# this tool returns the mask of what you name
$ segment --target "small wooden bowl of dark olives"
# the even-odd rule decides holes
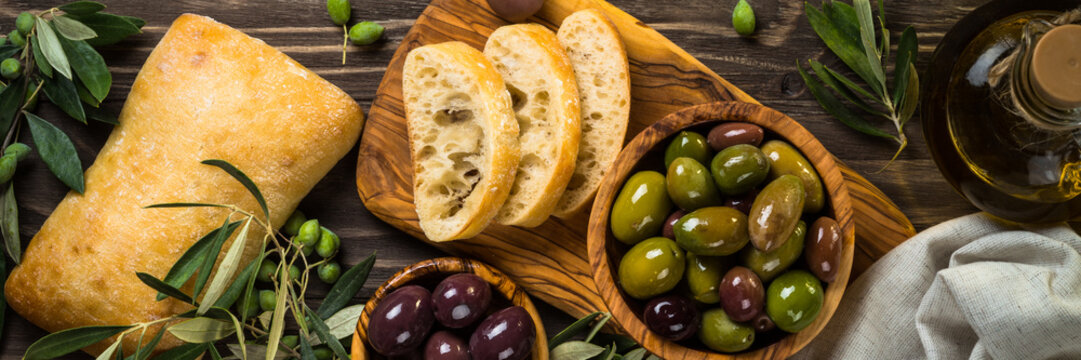
[[[514,353],[524,354],[526,359],[542,360],[549,358],[546,335],[537,310],[526,293],[503,273],[479,261],[454,257],[445,257],[427,260],[408,266],[394,275],[380,286],[366,304],[357,325],[352,344],[352,360],[383,359],[425,359],[426,347],[443,345],[444,354],[433,358],[440,359],[452,359],[473,347],[472,351]],[[417,324],[431,324],[424,329],[418,329]],[[405,346],[412,350],[395,349],[396,346]],[[382,355],[380,351],[394,354],[390,357]],[[380,330],[370,329],[372,325],[379,326]],[[523,344],[523,339],[530,341],[531,345]]]
[[[718,102],[689,107],[669,115],[638,134],[622,151],[605,177],[593,205],[588,230],[588,252],[595,282],[617,324],[648,351],[666,359],[783,359],[795,354],[820,332],[836,310],[849,279],[854,248],[854,227],[849,195],[833,156],[801,125],[784,114],[760,105],[737,102]]]

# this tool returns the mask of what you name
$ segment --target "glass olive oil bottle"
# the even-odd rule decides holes
[[[1077,2],[1051,1],[993,1],[964,18],[944,39],[933,58],[923,109],[924,132],[937,163],[944,175],[968,200],[981,209],[1006,219],[1023,222],[1061,221],[1081,217],[1081,60],[1081,12]]]

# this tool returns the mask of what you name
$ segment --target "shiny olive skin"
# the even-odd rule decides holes
[[[449,328],[456,329],[471,325],[481,318],[487,310],[492,300],[491,289],[489,283],[477,275],[469,273],[459,273],[447,277],[437,285],[432,294],[432,301],[434,308],[436,321]]]
[[[690,211],[709,206],[718,206],[722,205],[722,200],[708,169],[696,160],[685,157],[681,157],[674,160],[669,167],[666,176],[667,192],[673,202],[682,209]]]
[[[809,272],[801,270],[793,270],[783,274],[771,282],[767,290],[766,311],[778,328],[790,333],[794,333],[804,329],[814,321],[822,307],[824,300],[824,294],[820,281]]]
[[[733,254],[743,248],[749,240],[747,216],[737,210],[726,207],[706,207],[692,212],[682,217],[675,225],[673,230],[679,246],[686,250],[700,255],[713,256],[721,256]]]
[[[682,216],[686,215],[686,211],[680,209],[676,209],[665,221],[662,230],[662,236],[671,239],[675,239],[674,230],[673,228],[675,224]]]
[[[715,304],[720,302],[719,287],[726,270],[726,265],[723,259],[719,257],[702,256],[689,252],[686,254],[687,264],[684,275],[689,289],[692,295],[696,301],[707,304]]]
[[[683,276],[686,267],[684,251],[671,239],[660,237],[655,237],[640,242],[625,253],[620,262],[618,270],[619,282],[623,290],[632,297],[638,299],[646,299],[669,291],[677,285]]]
[[[610,226],[614,236],[622,242],[631,245],[649,237],[654,236],[662,230],[663,222],[671,211],[671,202],[668,195],[665,176],[655,171],[641,171],[631,176],[626,182],[612,206],[611,222]]]
[[[468,346],[463,340],[446,330],[433,333],[429,338],[425,346],[424,353],[424,359],[429,360],[470,360]]]
[[[656,334],[673,341],[681,341],[689,338],[696,333],[700,325],[700,314],[693,302],[681,296],[675,295],[669,295],[655,298],[647,303],[644,310],[643,319],[647,327]]]
[[[746,144],[754,146],[758,146],[762,141],[764,137],[764,130],[760,127],[754,124],[738,122],[722,123],[716,126],[709,131],[707,140],[712,149],[716,151],[720,151],[728,147],[741,144]]]
[[[764,310],[758,316],[751,320],[751,324],[755,331],[761,333],[770,331],[774,329],[775,325],[768,315]]]
[[[730,207],[736,209],[745,214],[749,214],[751,210],[754,200],[758,193],[758,189],[753,189],[743,194],[726,198],[724,206]]]
[[[732,321],[723,309],[717,308],[706,311],[702,316],[702,324],[698,334],[700,341],[712,350],[729,353],[737,352],[745,350],[753,344],[755,336],[755,332],[753,328],[747,325]]]
[[[740,144],[726,148],[720,152],[712,159],[710,167],[715,183],[722,194],[728,196],[743,194],[755,188],[767,178],[770,170],[770,164],[765,155],[755,146],[744,144]]]
[[[488,0],[488,4],[497,15],[512,22],[519,22],[523,21],[537,12],[543,6],[544,0]]]
[[[318,266],[317,271],[317,275],[322,282],[329,284],[334,284],[340,277],[342,272],[341,267],[337,262],[328,262],[322,264]]]
[[[836,221],[828,217],[820,217],[811,226],[808,234],[805,255],[806,261],[811,272],[821,280],[828,283],[833,282],[836,278],[842,255],[842,238],[840,226]]]
[[[672,162],[679,157],[687,157],[695,160],[702,164],[708,164],[713,155],[712,151],[705,137],[698,133],[690,131],[681,131],[669,144],[665,151],[664,164],[666,168],[669,168]]]
[[[765,289],[762,282],[756,274],[746,267],[736,266],[727,272],[720,284],[719,289],[722,307],[733,321],[742,322],[750,321],[763,312],[765,297]]]
[[[753,204],[749,218],[750,224],[749,231],[751,243],[758,249],[767,252],[775,250],[783,245],[792,233],[801,217],[804,204],[804,193],[802,183],[798,178],[792,175],[782,175],[765,186],[758,194]]]
[[[415,285],[409,285],[396,290],[380,301],[372,314],[368,327],[369,342],[375,351],[386,356],[397,356],[406,354],[419,348],[425,341],[427,335],[434,323],[434,315],[430,292],[425,288]]]
[[[771,179],[786,175],[793,175],[799,177],[803,184],[805,193],[805,201],[803,211],[807,213],[817,213],[825,206],[825,195],[822,181],[812,165],[796,148],[786,142],[778,140],[771,140],[762,145],[761,150],[767,157],[771,165],[769,173]]]
[[[473,360],[520,360],[528,357],[536,338],[535,326],[533,320],[525,309],[519,306],[512,306],[494,313],[481,322],[470,338],[469,347]]]
[[[806,223],[801,220],[785,242],[781,247],[770,252],[764,252],[752,246],[744,249],[740,255],[742,263],[753,271],[760,277],[763,282],[768,282],[787,269],[798,260],[804,248],[807,231]]]
[[[352,26],[349,30],[348,35],[350,40],[353,44],[362,46],[369,45],[374,43],[384,36],[385,27],[377,23],[370,21],[363,21]]]
[[[349,0],[327,0],[326,7],[329,15],[333,23],[337,25],[343,25],[347,23],[351,15],[351,8]]]
[[[295,243],[302,246],[307,250],[309,248],[313,249],[322,235],[322,228],[317,219],[311,219],[304,222],[298,230],[298,234],[294,238]]]

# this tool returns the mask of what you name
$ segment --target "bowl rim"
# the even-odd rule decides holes
[[[538,311],[526,292],[503,273],[493,267],[477,260],[458,257],[441,257],[421,261],[404,268],[393,275],[380,285],[366,303],[354,331],[351,349],[351,360],[364,360],[369,359],[367,347],[367,325],[374,310],[379,302],[393,291],[418,279],[437,274],[473,273],[479,276],[491,285],[494,294],[501,295],[515,305],[523,307],[530,315],[534,323],[536,338],[533,346],[531,358],[535,360],[548,360],[547,337]]]
[[[680,359],[700,359],[785,358],[797,352],[809,343],[824,327],[834,313],[847,286],[853,259],[855,234],[850,197],[835,159],[814,136],[796,121],[778,111],[761,105],[739,102],[713,102],[689,107],[673,112],[644,130],[625,146],[603,179],[591,211],[587,240],[589,258],[595,284],[617,323],[627,334],[650,352],[663,358]],[[713,122],[717,123],[740,122],[755,124],[776,135],[798,149],[815,167],[829,196],[829,213],[842,227],[842,262],[836,280],[827,287],[823,307],[816,320],[801,332],[787,335],[777,342],[753,351],[730,354],[688,348],[654,334],[628,306],[613,276],[615,267],[607,254],[606,241],[614,241],[609,234],[608,225],[612,203],[619,189],[643,156],[669,137],[687,128]]]

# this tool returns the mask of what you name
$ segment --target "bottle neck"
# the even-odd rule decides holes
[[[1071,36],[1078,36],[1081,25],[1063,25],[1062,30],[1052,23],[1042,20],[1032,20],[1025,26],[1019,49],[1009,72],[1007,96],[1016,114],[1030,121],[1033,125],[1050,130],[1068,130],[1081,129],[1081,99],[1077,99],[1081,92],[1081,53],[1076,46],[1062,46],[1058,43],[1073,41]]]

